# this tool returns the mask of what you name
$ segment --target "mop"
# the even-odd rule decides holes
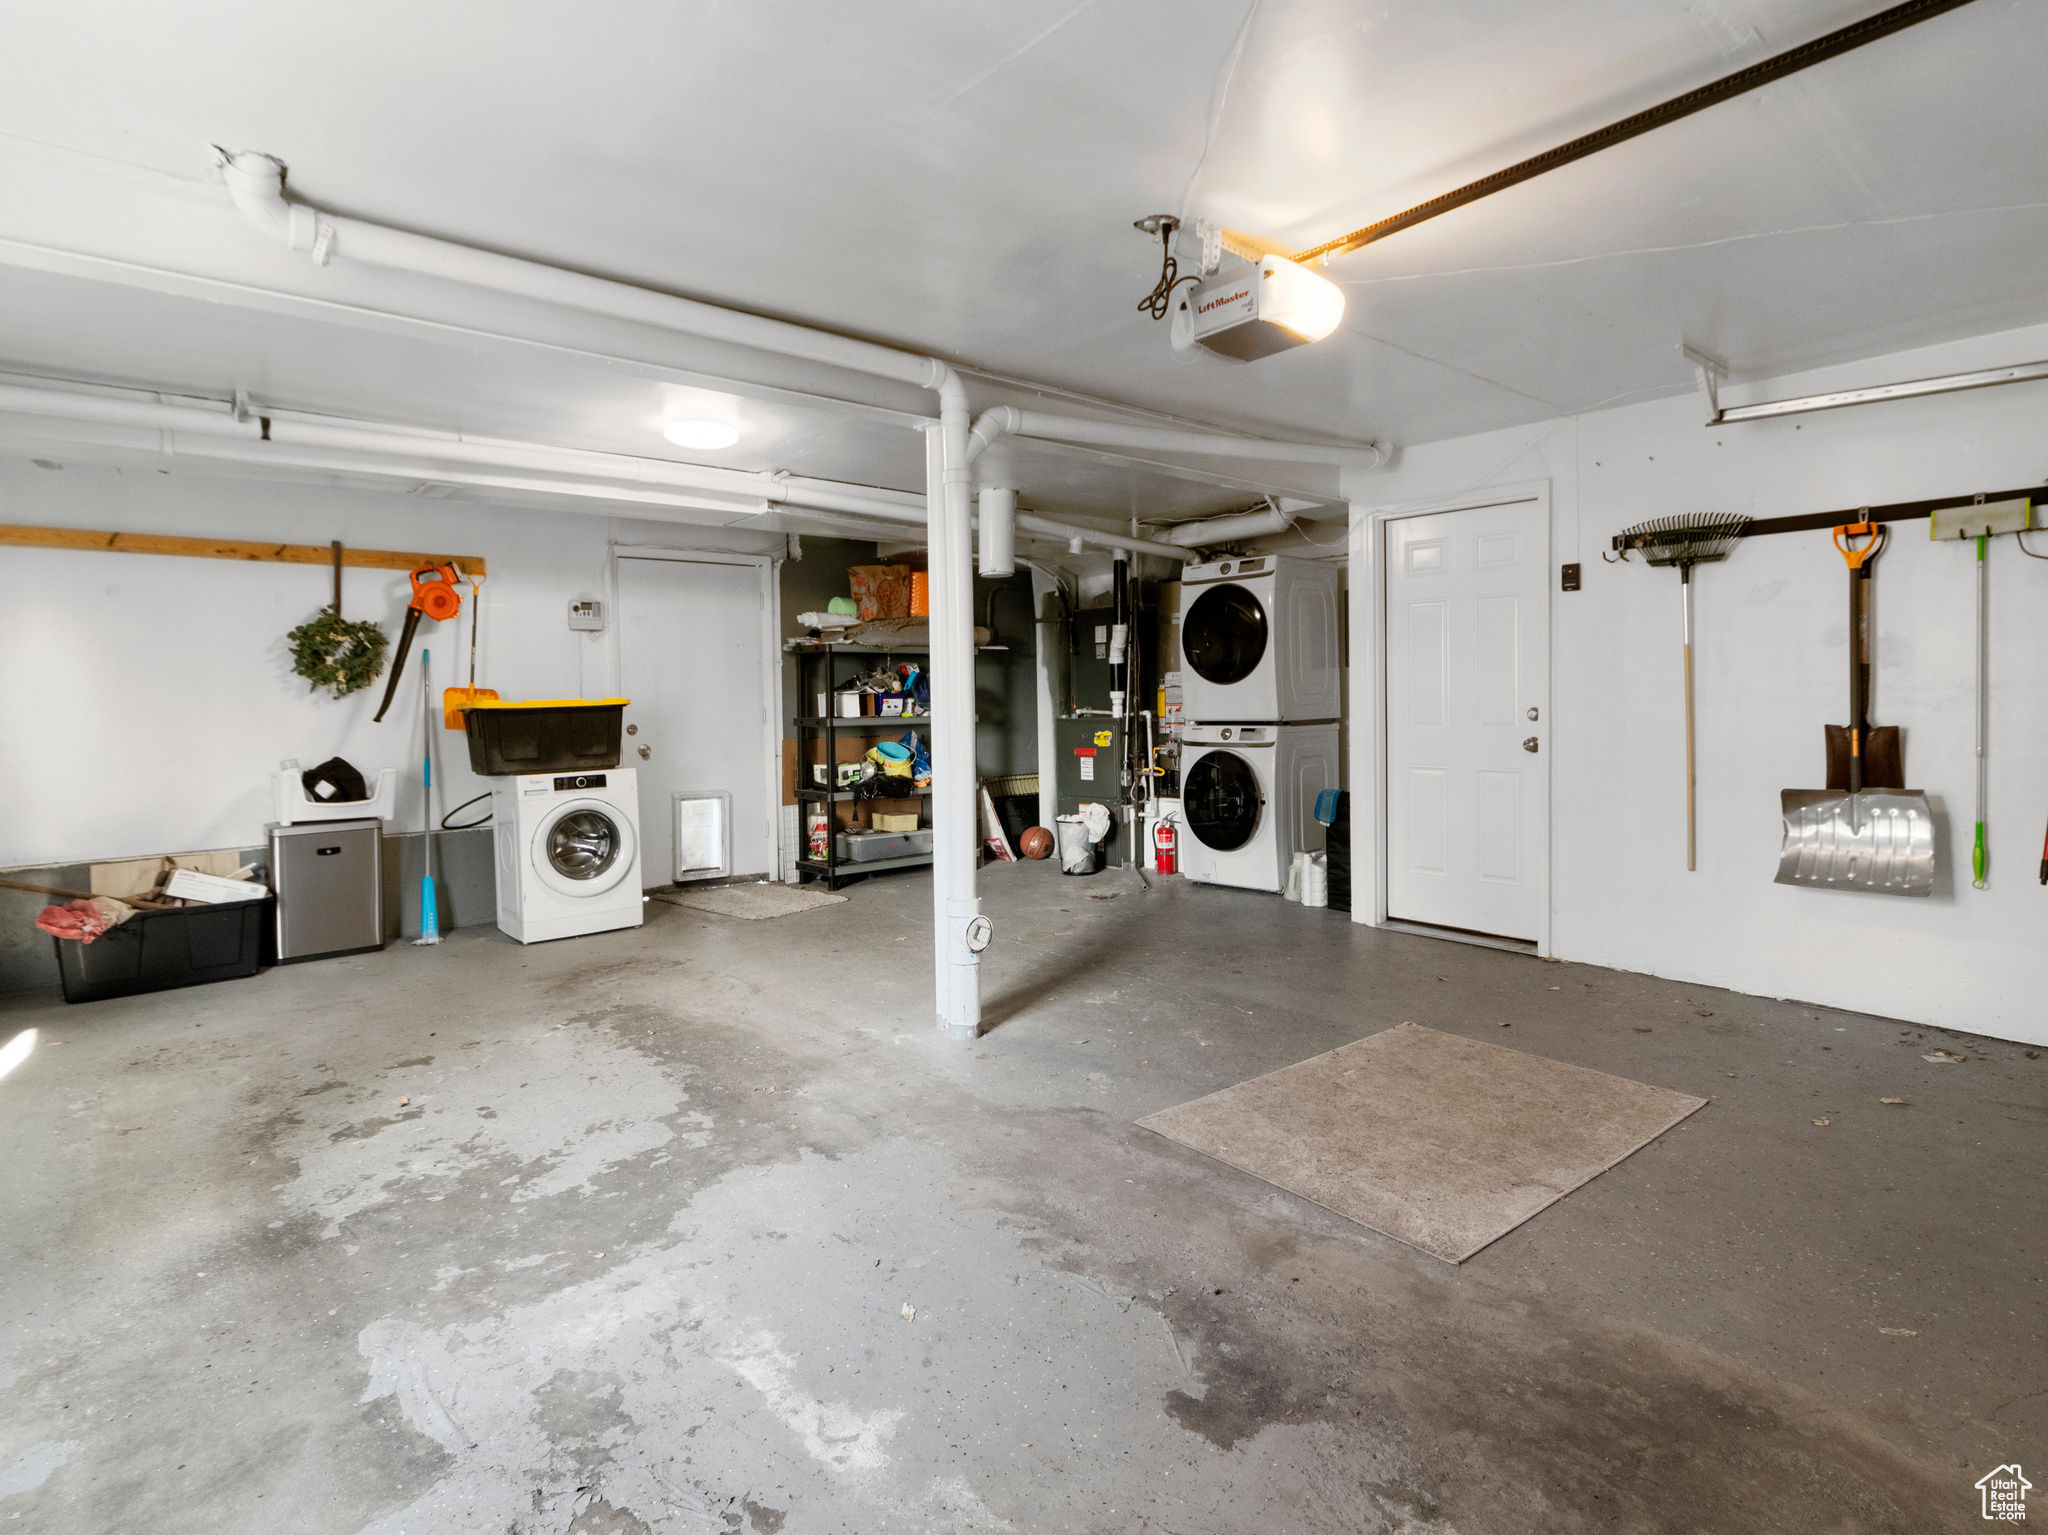
[[[415,947],[441,943],[433,868],[433,835],[431,801],[431,753],[433,738],[433,696],[430,673],[430,649],[422,649],[421,672],[425,709],[423,717],[423,834],[425,865],[421,888],[420,935],[415,941]]]
[[[1990,538],[2005,533],[2019,534],[2031,528],[2031,501],[2024,498],[1987,504],[1980,498],[1975,504],[1937,509],[1930,518],[1930,539],[1974,539],[1976,576],[1975,724],[1976,805],[1974,837],[1971,859],[1973,889],[1985,889],[1988,877],[1987,802],[1988,779],[1987,752],[1988,682],[1988,571],[1987,550]],[[2048,883],[2048,847],[2044,847],[2044,883]]]

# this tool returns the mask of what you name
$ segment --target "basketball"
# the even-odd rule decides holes
[[[1054,839],[1050,831],[1040,826],[1034,826],[1025,831],[1020,838],[1019,847],[1024,857],[1030,859],[1044,859],[1053,851]]]

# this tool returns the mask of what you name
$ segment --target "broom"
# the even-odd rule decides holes
[[[433,875],[433,835],[431,785],[431,767],[433,736],[433,697],[430,673],[430,650],[422,650],[421,673],[425,711],[423,719],[423,821],[424,871],[421,886],[420,936],[414,942],[416,946],[431,946],[441,943],[435,885]]]
[[[1696,775],[1695,760],[1692,569],[1695,564],[1724,560],[1750,521],[1749,517],[1694,512],[1655,520],[1624,529],[1615,542],[1625,556],[1633,548],[1652,566],[1676,566],[1680,569],[1683,601],[1684,693],[1686,748],[1687,870],[1696,872]]]

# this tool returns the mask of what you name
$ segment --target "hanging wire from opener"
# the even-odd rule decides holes
[[[1135,221],[1133,227],[1147,234],[1157,234],[1161,242],[1162,262],[1161,274],[1153,290],[1140,300],[1135,307],[1156,321],[1167,318],[1170,312],[1173,292],[1181,283],[1194,283],[1200,281],[1200,274],[1179,275],[1177,259],[1173,253],[1173,240],[1181,225],[1180,218],[1166,214],[1154,214]]]

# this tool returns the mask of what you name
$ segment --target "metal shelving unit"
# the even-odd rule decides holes
[[[829,699],[867,667],[858,664],[842,669],[837,663],[840,656],[866,661],[876,657],[915,660],[928,671],[929,651],[924,646],[891,647],[827,642],[792,641],[786,647],[797,659],[799,706],[822,693]],[[838,764],[837,741],[843,737],[884,737],[913,729],[928,733],[932,715],[833,716],[796,715],[799,778],[807,778],[811,768],[810,743],[822,741],[824,762],[835,772]],[[928,853],[856,863],[837,857],[839,826],[832,820],[824,859],[802,854],[795,862],[804,877],[820,879],[833,891],[844,882],[870,874],[930,865],[933,857]],[[824,789],[800,782],[795,792],[799,805],[824,802],[830,819],[832,805],[859,798],[854,790]],[[932,789],[909,787],[888,797],[905,799],[928,797]],[[800,818],[800,834],[808,838],[808,818]]]

